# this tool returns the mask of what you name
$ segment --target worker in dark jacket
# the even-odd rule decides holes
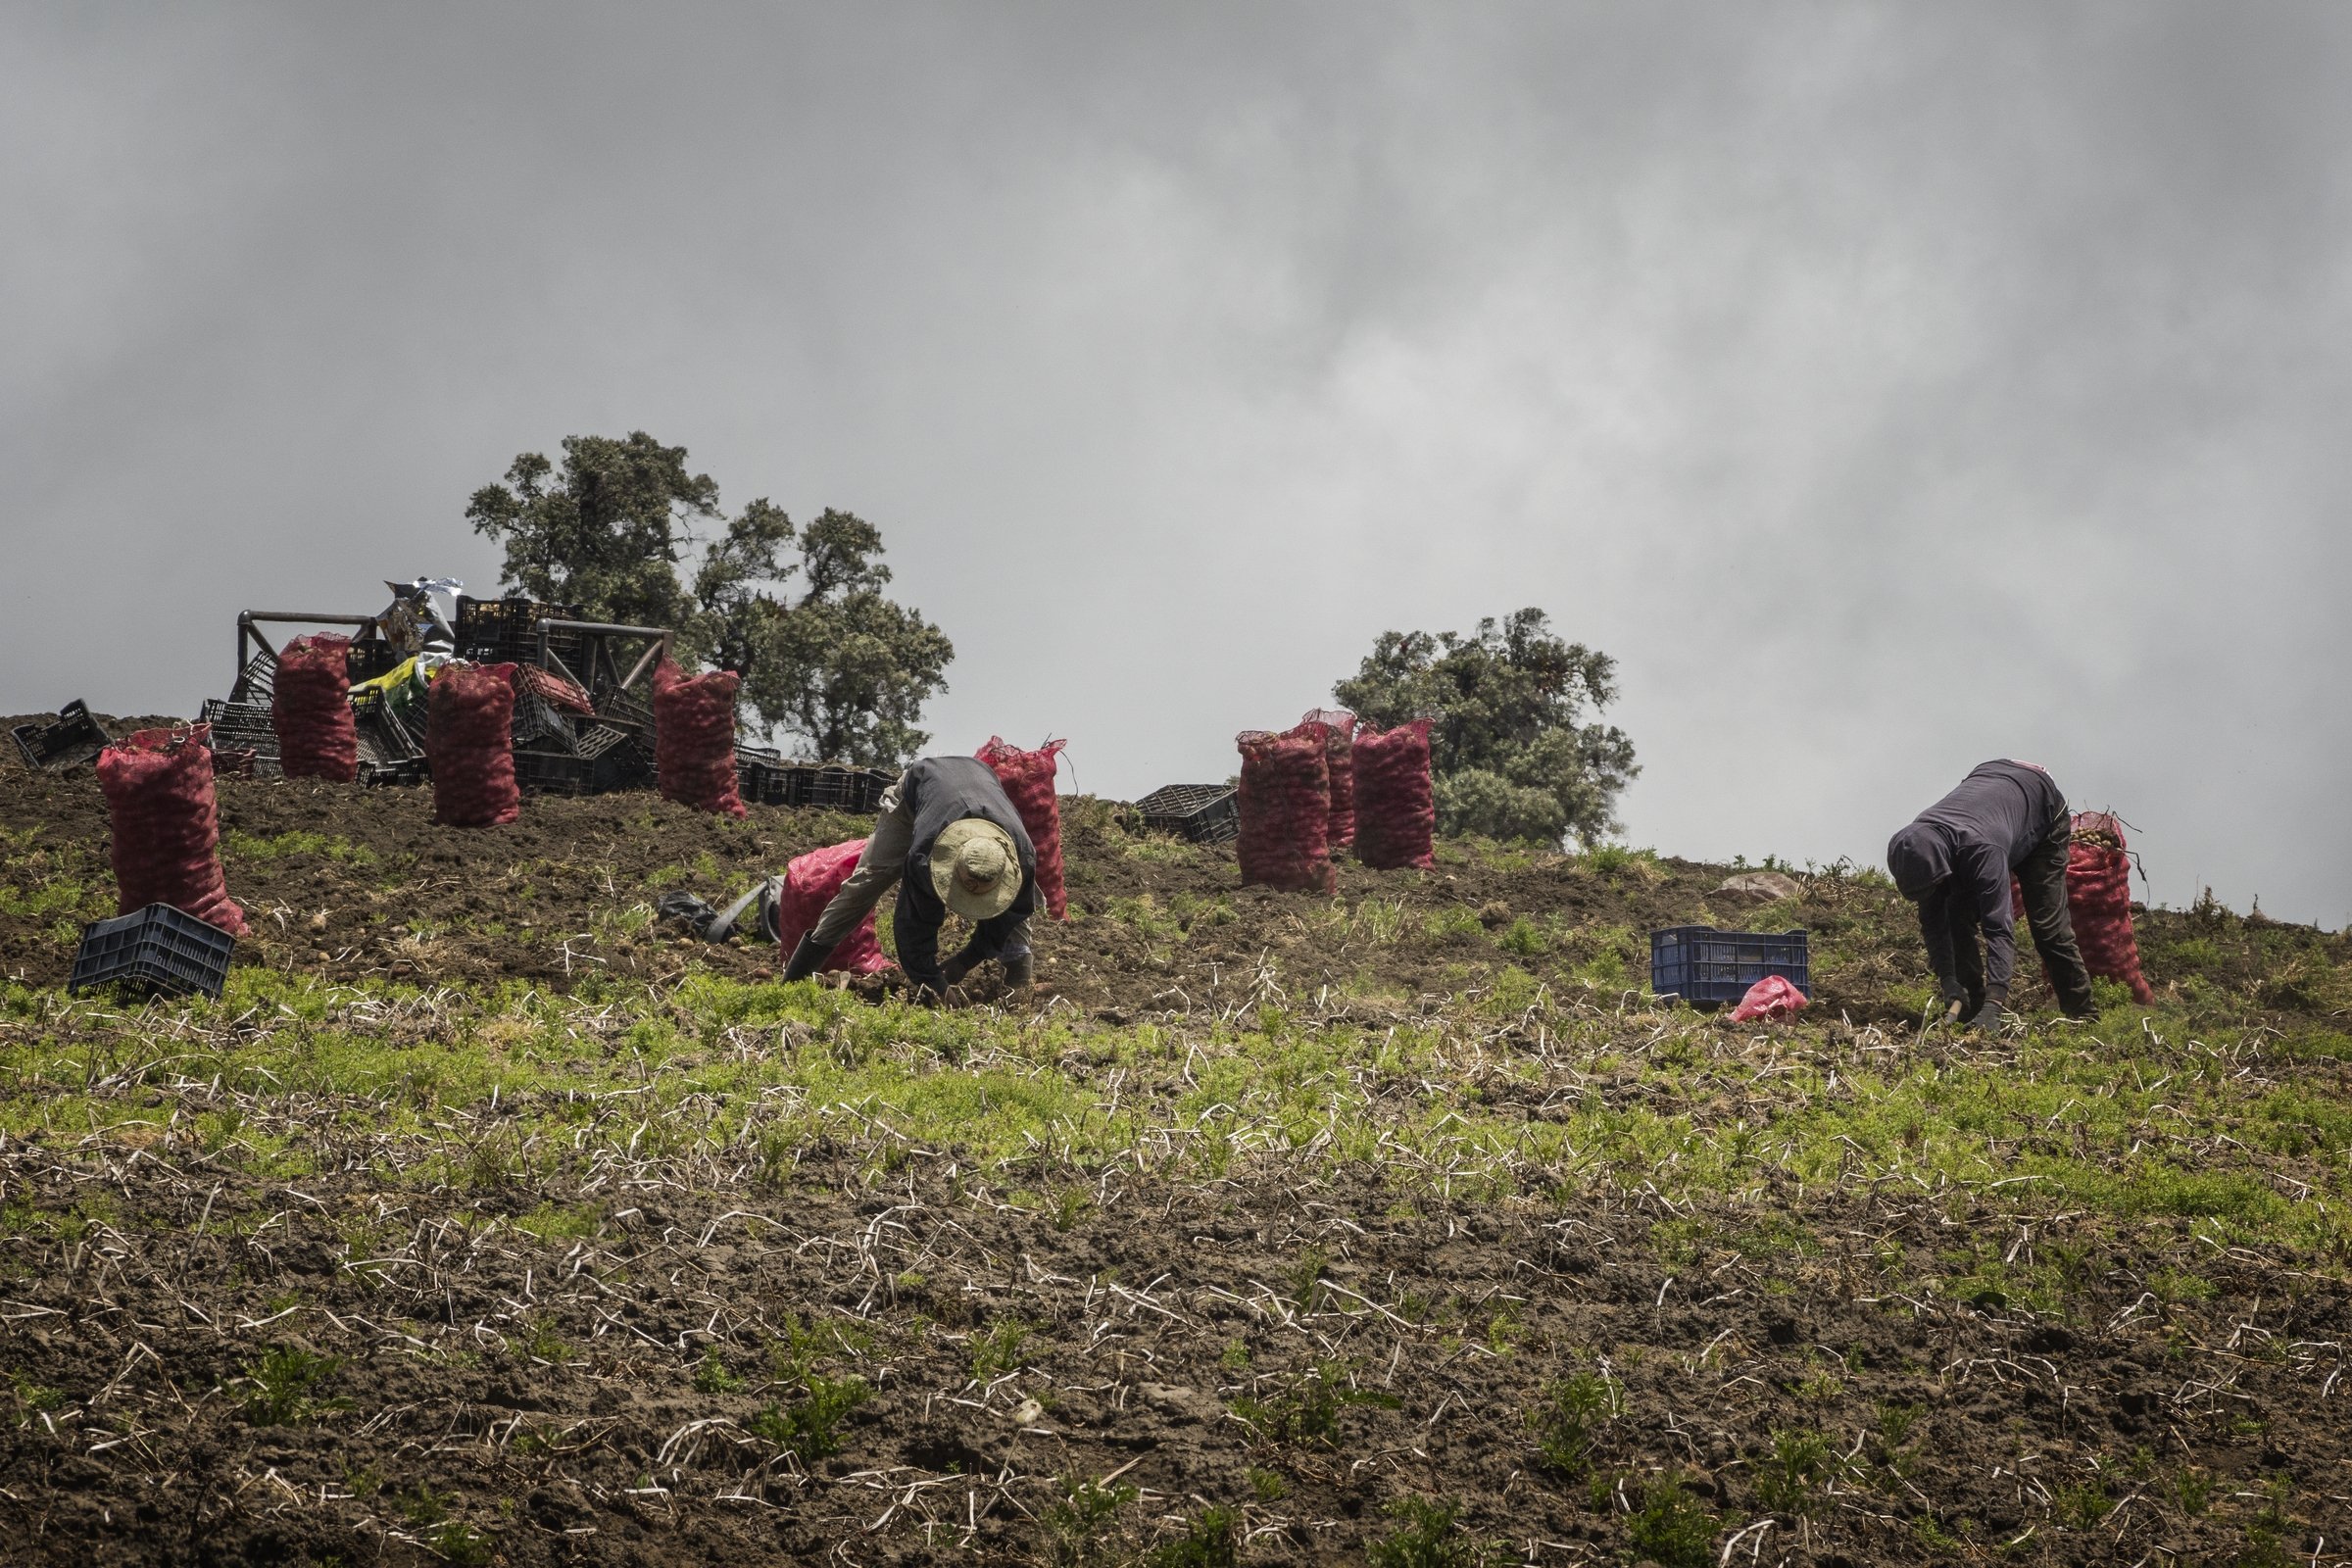
[[[2011,875],[2017,875],[2035,947],[2066,1014],[2081,1018],[2092,1010],[2089,977],[2072,929],[2065,888],[2072,820],[2066,800],[2046,771],[2034,763],[1996,760],[1978,766],[1955,789],[1891,838],[1886,859],[1898,891],[1919,905],[1923,938],[1948,1017],[1985,1028],[1999,1023],[2008,1000],[2015,960]],[[1980,929],[1985,946],[1982,962],[1977,949]]]
[[[1034,979],[1026,925],[1035,908],[1035,852],[1024,826],[991,766],[973,758],[942,757],[913,763],[883,796],[881,812],[857,867],[790,956],[783,976],[788,982],[813,974],[895,882],[899,892],[892,924],[899,964],[919,993],[935,995],[959,982],[981,961],[1002,959],[1007,984],[1021,988]],[[961,951],[942,963],[938,956],[939,932],[951,910],[973,922],[973,935]]]

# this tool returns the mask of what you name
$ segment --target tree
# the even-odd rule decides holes
[[[1568,834],[1589,845],[1617,827],[1614,802],[1639,769],[1631,741],[1619,729],[1598,722],[1597,713],[1615,699],[1613,660],[1550,634],[1546,614],[1530,607],[1497,622],[1482,618],[1474,635],[1384,632],[1354,677],[1334,686],[1337,701],[1381,729],[1420,717],[1432,718],[1432,765],[1441,831],[1560,843]]]
[[[507,471],[506,482],[477,489],[466,512],[477,531],[503,542],[507,554],[501,581],[539,599],[579,606],[588,616],[633,625],[680,626],[695,610],[675,571],[695,518],[717,518],[717,487],[709,476],[688,473],[685,448],[665,448],[642,430],[621,439],[574,436],[564,438],[560,469],[539,453],[520,453]]]
[[[722,518],[715,482],[687,468],[687,453],[638,431],[625,438],[566,437],[560,467],[536,452],[517,455],[503,483],[476,490],[466,513],[477,530],[506,546],[502,583],[540,599],[578,606],[588,618],[673,628],[679,658],[743,673],[742,713],[757,729],[796,734],[808,756],[868,765],[894,765],[906,760],[930,738],[915,725],[929,698],[942,690],[955,649],[938,627],[882,593],[891,577],[879,529],[851,514],[829,509],[803,530],[765,497],[754,500],[706,544],[694,525]],[[689,581],[678,570],[696,544],[703,545]],[[798,599],[785,590],[797,573]]]
[[[892,765],[913,755],[930,737],[914,726],[929,696],[945,688],[944,670],[955,655],[952,644],[937,626],[882,594],[892,574],[877,559],[883,552],[879,530],[851,514],[827,509],[800,534],[802,597],[788,608],[778,604],[762,622],[757,658],[744,693],[765,723],[801,735],[811,755],[868,765]]]

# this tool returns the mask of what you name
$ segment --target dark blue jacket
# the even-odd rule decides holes
[[[1973,911],[1984,937],[1987,992],[2005,999],[2014,972],[2015,939],[2010,877],[2067,809],[2064,797],[2046,771],[2031,764],[2001,759],[1979,765],[1951,792],[1891,838],[1886,860],[1899,892],[1919,903],[1922,931],[1932,968],[1951,996],[1957,969],[1952,948],[1953,903]]]

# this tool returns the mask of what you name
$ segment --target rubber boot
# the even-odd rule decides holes
[[[814,975],[831,956],[835,945],[817,945],[809,934],[804,934],[796,946],[785,968],[782,978],[787,982],[808,979]]]
[[[1008,988],[1023,990],[1034,982],[1034,957],[1032,954],[1025,953],[1017,956],[1007,956],[1003,960],[1005,982]]]

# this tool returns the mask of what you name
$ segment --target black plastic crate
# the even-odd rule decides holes
[[[1148,829],[1172,834],[1200,844],[1218,844],[1236,839],[1239,828],[1238,791],[1231,785],[1169,785],[1152,792],[1137,804]]]
[[[577,753],[589,769],[589,784],[593,794],[653,787],[657,779],[653,760],[645,745],[625,732],[608,725],[598,724],[581,731],[576,744]]]
[[[411,782],[422,779],[422,739],[396,710],[379,688],[359,693],[352,698],[361,775],[364,782]]]
[[[517,695],[511,728],[513,744],[517,751],[528,750],[577,756],[578,727],[572,714],[537,695],[526,691]]]
[[[878,810],[882,794],[897,780],[898,774],[884,770],[822,764],[805,769],[805,799],[796,803],[807,807],[862,814]]]
[[[748,753],[739,748],[737,758],[738,794],[745,803],[777,806],[799,805],[792,797],[792,790],[800,770],[784,762],[777,756]]]
[[[1650,990],[1660,996],[1673,995],[1699,1006],[1739,1002],[1757,981],[1778,974],[1810,998],[1808,934],[1802,927],[1779,934],[1726,931],[1700,926],[1684,926],[1653,931],[1651,935]]]
[[[537,662],[539,626],[545,620],[577,620],[582,618],[579,608],[515,597],[480,601],[461,594],[457,603],[457,617],[453,630],[459,657],[478,662]],[[578,658],[582,645],[577,633],[562,632],[550,634],[549,651],[568,662]]]
[[[517,780],[522,789],[536,793],[582,796],[652,787],[655,770],[643,750],[628,734],[609,726],[593,725],[580,734],[572,750],[517,749],[514,755]]]
[[[77,994],[92,986],[117,982],[168,995],[199,993],[217,1000],[221,994],[235,943],[231,935],[167,904],[155,904],[133,913],[86,925],[69,979],[69,994]]]
[[[650,740],[656,729],[653,710],[649,699],[635,691],[624,691],[612,686],[592,695],[592,704],[599,719],[606,723],[642,734]]]
[[[400,652],[379,636],[368,636],[351,643],[347,658],[348,680],[355,684],[370,680],[388,674],[411,657]]]
[[[257,703],[267,708],[272,700],[277,662],[272,654],[261,651],[248,661],[230,690],[228,701],[237,704]]]
[[[60,710],[57,718],[46,723],[27,723],[13,727],[12,734],[27,764],[36,770],[61,771],[92,763],[114,737],[88,712],[85,703],[76,699]]]
[[[249,752],[254,756],[252,770],[256,776],[271,777],[280,775],[279,749],[268,702],[246,703],[207,699],[200,710],[199,722],[212,725],[211,746],[216,754]]]
[[[389,761],[373,761],[363,757],[358,766],[358,779],[363,785],[379,786],[399,786],[419,785],[428,781],[430,776],[426,760],[421,755]]]

